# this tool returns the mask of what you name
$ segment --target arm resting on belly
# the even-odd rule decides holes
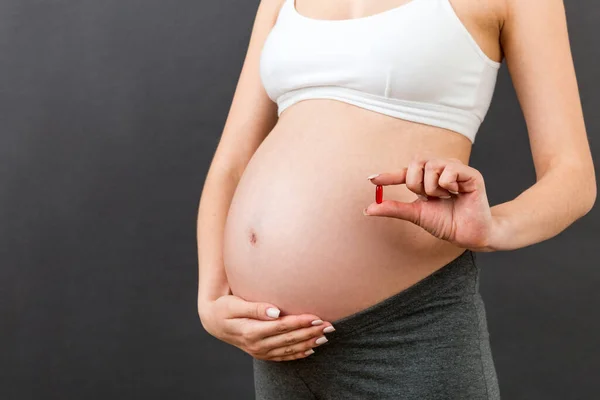
[[[491,207],[496,226],[488,247],[480,251],[488,251],[511,250],[525,247],[552,238],[564,230],[574,222],[589,212],[595,203],[596,195],[596,183],[594,169],[588,165],[564,163],[551,169],[545,174],[533,185],[513,200]]]
[[[204,304],[225,295],[231,294],[225,271],[222,253],[224,229],[229,207],[239,180],[239,174],[233,174],[226,171],[221,171],[213,164],[207,175],[199,204],[197,223],[197,236],[199,271],[198,298],[198,309],[199,315]]]

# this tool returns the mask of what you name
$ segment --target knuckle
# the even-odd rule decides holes
[[[439,182],[439,186],[445,189],[447,189],[451,188],[452,185],[450,181],[446,180],[440,180]]]
[[[411,160],[408,166],[409,169],[419,169],[422,163],[423,162],[419,159],[415,158]]]
[[[406,187],[410,190],[414,192],[419,193],[421,192],[421,185],[420,183],[416,183],[413,181],[411,181],[406,183]]]
[[[296,342],[295,336],[291,334],[287,334],[284,339],[284,343],[287,344],[292,344]]]
[[[241,338],[244,342],[245,343],[249,344],[250,343],[253,341],[254,335],[250,328],[246,327],[243,327],[241,333]]]
[[[448,164],[444,169],[443,174],[452,174],[456,171],[456,167],[452,164]]]
[[[246,349],[250,350],[250,349],[252,346],[252,342],[245,338],[241,338],[239,341],[240,346],[245,348]]]
[[[279,322],[276,326],[275,329],[277,332],[282,333],[287,331],[288,329],[288,328],[287,324],[283,322]]]
[[[265,353],[267,356],[271,358],[280,357],[284,355],[284,352],[279,348],[277,349],[271,349],[269,352]]]
[[[248,352],[258,355],[263,353],[262,351],[262,347],[254,343],[251,343],[246,346]]]
[[[441,186],[448,185],[452,183],[452,182],[456,180],[452,178],[452,174],[451,172],[449,173],[443,173],[440,177],[438,181],[438,184]]]
[[[234,314],[233,309],[231,302],[227,302],[225,303],[219,303],[217,306],[217,308],[221,310],[227,314],[229,316],[230,316]]]

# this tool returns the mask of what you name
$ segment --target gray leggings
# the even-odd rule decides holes
[[[498,383],[491,351],[484,304],[479,292],[479,268],[475,261],[477,253],[467,250],[458,257],[412,286],[376,304],[333,322],[336,331],[326,334],[329,341],[315,348],[315,353],[303,359],[277,362],[253,359],[256,400],[336,400],[367,399],[438,400],[454,399],[459,400],[500,399]]]

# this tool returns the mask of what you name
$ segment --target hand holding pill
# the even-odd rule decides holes
[[[484,179],[479,171],[455,158],[432,158],[415,156],[409,165],[396,172],[374,174],[366,178],[375,186],[375,201],[363,210],[363,215],[389,217],[409,221],[423,228],[436,237],[450,242],[458,246],[476,251],[486,251],[490,246],[499,229],[498,219],[492,216],[486,193]],[[413,202],[402,202],[389,199],[383,201],[383,186],[405,184],[408,189],[418,196]]]

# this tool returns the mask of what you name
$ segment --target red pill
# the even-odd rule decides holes
[[[382,203],[383,197],[383,189],[382,185],[377,185],[376,188],[376,203],[378,204]]]

